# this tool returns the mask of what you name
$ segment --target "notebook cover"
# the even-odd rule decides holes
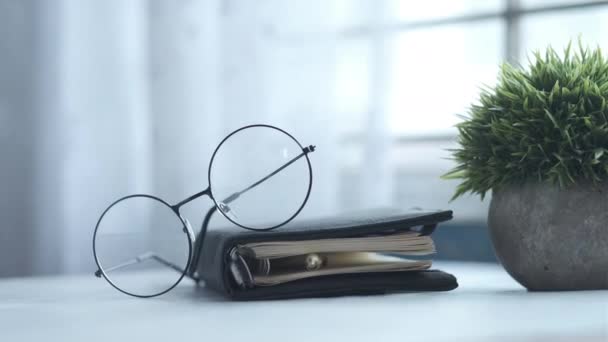
[[[376,210],[313,220],[305,220],[292,222],[287,225],[268,232],[249,231],[235,227],[208,231],[205,238],[197,271],[200,277],[208,288],[215,290],[230,298],[240,300],[268,299],[380,294],[392,292],[423,291],[447,291],[458,287],[456,278],[450,274],[437,270],[405,272],[387,272],[346,274],[325,276],[303,279],[272,286],[242,289],[234,283],[228,270],[230,250],[236,245],[250,242],[308,240],[327,238],[356,237],[377,234],[385,234],[405,231],[424,226],[431,227],[452,218],[452,211],[396,211]]]

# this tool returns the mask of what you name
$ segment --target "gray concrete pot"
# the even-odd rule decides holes
[[[510,275],[529,290],[577,290],[608,289],[608,181],[597,186],[582,184],[563,189],[546,183],[530,183],[523,185],[506,187],[493,192],[488,219],[491,238],[497,257]]]

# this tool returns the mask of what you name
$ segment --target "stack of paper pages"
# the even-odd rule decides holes
[[[432,264],[431,260],[413,260],[405,257],[416,257],[435,253],[435,246],[430,236],[422,235],[417,232],[409,231],[404,233],[347,238],[310,240],[257,242],[240,245],[236,248],[247,264],[255,285],[262,286],[274,285],[299,279],[337,274],[354,273],[407,271],[415,271],[429,269]]]

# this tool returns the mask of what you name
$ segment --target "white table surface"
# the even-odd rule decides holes
[[[63,277],[11,279],[0,280],[0,341],[189,341],[194,338],[198,341],[386,341],[489,341],[608,341],[608,291],[532,293],[526,291],[509,277],[499,266],[488,264],[436,262],[437,268],[456,274],[460,285],[457,290],[441,293],[416,293],[376,296],[248,302],[231,302],[186,280],[169,294],[151,299],[139,299],[126,296],[113,289],[103,280],[90,275]]]

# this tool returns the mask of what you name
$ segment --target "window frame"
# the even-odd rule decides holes
[[[468,24],[482,21],[501,20],[505,26],[504,35],[503,58],[506,62],[517,63],[521,52],[521,21],[524,17],[532,15],[602,7],[608,7],[608,1],[598,1],[591,0],[523,7],[522,0],[504,0],[504,7],[499,10],[452,16],[434,19],[428,19],[417,21],[390,23],[383,23],[373,19],[374,25],[360,26],[338,31],[336,35],[337,39],[367,38],[373,41],[371,45],[382,44],[378,42],[384,40],[387,35],[415,30],[426,29],[458,24]],[[413,142],[445,142],[454,141],[456,133],[439,133],[437,134],[423,134],[419,135],[403,134],[395,134],[391,136],[392,144],[405,144]],[[341,142],[345,144],[358,144],[366,141],[363,133],[351,133],[343,135]],[[385,74],[385,64],[376,60],[371,66],[371,78],[378,77],[373,75]],[[370,103],[372,108],[380,106],[378,96],[371,96]],[[367,122],[375,121],[374,117],[366,117]],[[376,111],[370,110],[368,116],[374,116]],[[381,121],[387,118],[380,118]]]

